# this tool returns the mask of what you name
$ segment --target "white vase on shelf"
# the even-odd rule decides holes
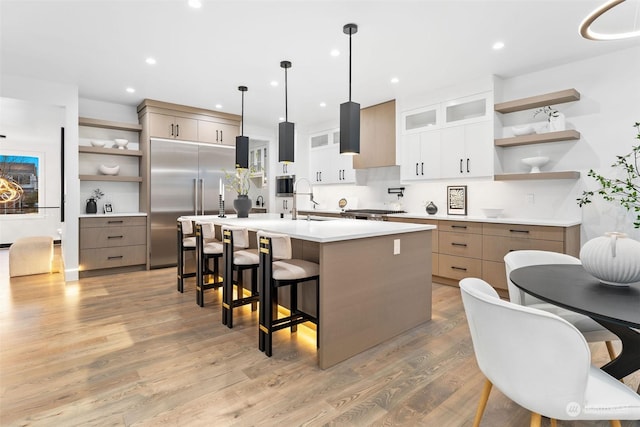
[[[566,124],[565,117],[563,113],[558,112],[557,111],[556,116],[550,116],[549,119],[549,132],[564,131],[566,128]]]
[[[580,252],[580,258],[585,269],[604,284],[620,286],[627,286],[631,283],[640,282],[640,242],[628,238],[626,234],[617,232],[608,232],[603,236],[589,240],[582,248]]]

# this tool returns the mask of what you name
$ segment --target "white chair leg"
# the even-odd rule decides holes
[[[480,427],[480,422],[482,417],[489,397],[492,387],[492,383],[486,378],[485,381],[480,399],[474,420],[473,427]]]
[[[530,427],[540,427],[541,425],[541,415],[537,413],[533,412],[531,414],[531,418]]]

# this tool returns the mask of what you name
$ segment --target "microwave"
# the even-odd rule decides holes
[[[283,175],[281,176],[276,176],[276,197],[293,197],[295,179],[295,175]]]

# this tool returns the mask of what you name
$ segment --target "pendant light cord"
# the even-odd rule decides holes
[[[352,70],[352,62],[351,58],[352,46],[352,32],[350,29],[349,34],[349,101],[350,103],[352,99],[351,90]]]
[[[288,87],[287,80],[287,68],[285,68],[285,122],[288,122],[288,105],[287,100],[288,96],[287,87]]]
[[[242,91],[242,100],[241,115],[242,119],[241,124],[241,136],[244,136],[244,131],[243,133],[244,125],[244,91]]]

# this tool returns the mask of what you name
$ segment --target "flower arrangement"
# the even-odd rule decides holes
[[[104,196],[104,193],[98,188],[96,189],[94,189],[92,194],[90,197],[90,199],[98,200]]]
[[[227,189],[235,191],[239,195],[248,195],[249,190],[251,185],[250,178],[251,169],[246,169],[240,168],[235,170],[235,172],[228,172],[223,169],[224,175],[224,182]]]
[[[534,111],[534,117],[535,117],[539,114],[543,114],[547,116],[547,121],[551,121],[552,116],[553,117],[558,117],[559,115],[559,111],[555,109],[550,106],[545,106],[538,109]]]
[[[626,155],[622,156],[618,155],[616,161],[610,166],[622,169],[626,175],[622,178],[607,178],[597,173],[592,169],[588,172],[588,176],[594,178],[600,185],[599,189],[592,191],[584,191],[581,198],[577,199],[578,203],[580,207],[590,203],[595,194],[601,195],[604,200],[618,203],[628,211],[632,211],[637,215],[634,224],[634,228],[640,228],[640,170],[638,166],[638,160],[640,156],[640,144],[632,147],[632,151]],[[638,133],[635,139],[640,139],[640,122],[637,122],[633,125]]]

